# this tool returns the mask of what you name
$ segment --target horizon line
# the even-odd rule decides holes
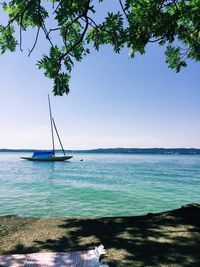
[[[140,150],[147,149],[166,149],[164,150],[172,149],[176,150],[177,149],[191,149],[200,150],[200,146],[199,148],[195,147],[109,147],[105,148],[97,147],[99,148],[95,148],[77,149],[64,149],[66,151],[80,151],[97,150],[101,150],[124,149],[128,150],[129,149],[142,149]],[[0,148],[0,151],[5,150],[27,150],[31,151],[36,150],[51,150],[53,149],[45,148],[44,149],[38,148]],[[63,149],[54,149],[56,150],[54,151],[59,151]]]

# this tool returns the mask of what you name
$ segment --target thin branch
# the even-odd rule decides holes
[[[20,17],[20,51],[22,52],[23,51],[22,46],[22,28],[24,28],[23,23],[23,19],[25,12],[23,12]]]
[[[86,4],[85,5],[85,10],[81,17],[84,17],[85,19],[85,27],[79,39],[80,40],[78,40],[59,58],[60,62],[71,52],[74,48],[82,42],[87,31],[89,26],[89,20],[87,14],[90,8],[90,0],[87,0]],[[77,21],[77,18],[76,19]]]
[[[23,52],[22,45],[22,26],[20,24],[20,51]]]
[[[41,6],[41,0],[39,0],[38,3],[38,16],[40,19],[40,23],[41,23],[40,27],[41,27],[45,35],[47,40],[48,40],[52,47],[54,47],[54,46],[50,38],[47,30],[43,19],[40,12]]]
[[[154,40],[149,40],[150,43],[154,43],[162,40],[164,38],[162,37],[159,38]]]
[[[97,29],[98,27],[98,26],[94,20],[90,17],[87,18],[95,25],[95,27],[91,25],[91,24],[89,25],[95,28],[96,27]]]
[[[53,12],[52,15],[56,13],[56,12],[60,6],[61,4],[61,0]]]
[[[77,17],[71,22],[70,22],[69,26],[68,24],[65,30],[64,37],[63,36],[65,46],[67,46],[66,42],[68,29],[77,21],[83,16],[85,15],[83,14],[82,14]]]
[[[29,52],[28,56],[29,58],[34,49],[37,43],[40,29],[40,27],[38,27],[38,28],[35,40],[34,44],[32,48]]]
[[[92,18],[88,17],[88,19],[96,26],[93,26],[90,22],[89,25],[94,28],[97,32],[98,35],[98,33],[99,27],[96,23]],[[113,38],[117,40],[117,38],[115,34],[112,33],[114,32],[109,31],[104,28],[100,30],[102,30],[103,31],[111,35],[112,35]]]
[[[45,35],[47,40],[48,40],[52,47],[54,47],[54,46],[50,38],[47,30],[44,22],[42,20],[42,26],[41,27]]]
[[[172,0],[172,2],[165,4],[161,5],[160,9],[162,9],[166,7],[171,5],[175,5],[175,6],[177,9],[178,11],[178,7],[177,4],[178,0]]]
[[[186,60],[188,57],[188,53],[190,50],[190,48],[186,48],[188,49],[180,49],[182,50],[186,50],[182,53],[181,54],[181,60]]]
[[[59,27],[55,28],[49,29],[48,34],[49,36],[51,32],[56,31],[61,29],[61,27]]]
[[[59,60],[62,61],[73,49],[83,41],[84,37],[89,25],[88,17],[86,16],[85,15],[86,23],[85,27],[84,29],[79,39],[79,40],[76,41],[65,53],[61,56]]]
[[[119,0],[120,5],[123,12],[127,20],[128,22],[129,20],[129,19],[127,14],[125,10],[121,0]]]

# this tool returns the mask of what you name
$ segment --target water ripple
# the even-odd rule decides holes
[[[30,162],[20,159],[21,154],[17,153],[0,153],[0,215],[13,214],[17,214],[22,216],[49,217],[78,216],[128,216],[173,209],[190,202],[195,202],[199,203],[200,189],[200,156],[160,155],[137,155],[75,154],[74,159],[70,162]],[[81,157],[84,161],[80,162]]]

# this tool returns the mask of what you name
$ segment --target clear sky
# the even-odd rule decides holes
[[[123,50],[120,55],[114,54],[112,48],[108,46],[104,47],[98,52],[94,51],[81,62],[76,64],[72,74],[70,85],[71,89],[69,96],[55,97],[51,94],[52,82],[43,76],[43,72],[37,69],[35,64],[46,44],[41,41],[29,59],[26,46],[23,54],[18,49],[16,53],[7,53],[0,57],[0,144],[0,148],[25,148],[46,149],[51,148],[51,140],[47,97],[49,93],[51,97],[53,115],[65,149],[81,149],[119,147],[200,147],[200,63],[189,62],[188,67],[184,69],[178,74],[168,68],[166,64],[163,49],[155,45],[149,46],[144,56],[137,55],[135,59],[129,59],[127,49]],[[33,33],[27,37],[32,38]]]

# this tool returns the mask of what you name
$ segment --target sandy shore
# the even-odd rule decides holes
[[[24,218],[16,216],[4,216],[0,217],[0,254],[29,253],[33,252],[83,250],[93,249],[95,245],[103,244],[107,252],[105,260],[109,266],[196,266],[200,266],[200,205],[196,204],[191,204],[178,209],[166,212],[154,214],[149,214],[142,216],[88,219],[86,218]]]

